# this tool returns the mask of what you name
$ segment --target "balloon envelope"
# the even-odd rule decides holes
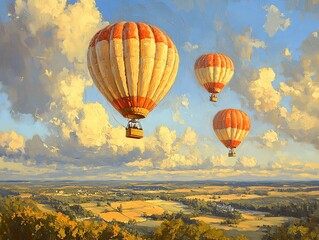
[[[142,23],[126,22],[121,22],[109,25],[95,34],[92,39],[89,45],[87,57],[88,66],[90,74],[95,84],[99,90],[117,111],[121,113],[123,117],[133,119],[145,118],[163,98],[171,88],[177,74],[179,62],[179,57],[176,47],[170,38],[162,31],[154,26]]]
[[[209,54],[204,54],[199,57],[196,61],[194,67],[195,74],[199,82],[209,93],[216,94],[220,92],[224,87],[231,79],[234,73],[234,66],[232,60],[227,56],[222,54],[214,53],[207,53]]]
[[[213,128],[219,140],[224,144],[226,148],[234,149],[243,141],[249,132],[251,124],[249,117],[246,113],[240,110],[234,109],[225,109],[218,112],[215,116],[213,120]]]

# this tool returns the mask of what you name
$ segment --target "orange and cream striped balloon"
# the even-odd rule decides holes
[[[199,57],[196,61],[194,67],[195,74],[199,82],[208,92],[213,94],[213,96],[221,91],[224,87],[231,79],[234,73],[234,66],[232,60],[227,56],[222,54],[214,53],[207,53],[209,54],[204,54]],[[215,100],[210,99],[213,101],[217,101],[217,97]]]
[[[215,116],[213,120],[213,128],[219,140],[224,144],[226,148],[229,148],[233,153],[233,149],[237,147],[244,140],[248,133],[250,129],[251,123],[248,115],[244,112],[240,110],[234,109],[225,109],[218,112]]]
[[[138,119],[145,118],[163,98],[171,88],[175,80],[177,74],[179,62],[179,56],[176,47],[170,38],[162,31],[158,28],[154,26],[142,23],[126,22],[121,22],[109,25],[95,34],[89,45],[87,57],[88,66],[90,74],[95,84],[99,90],[117,111],[121,113],[123,117],[131,119]]]

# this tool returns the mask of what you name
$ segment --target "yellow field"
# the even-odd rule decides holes
[[[203,186],[205,187],[195,188],[183,188],[171,190],[167,191],[169,192],[176,193],[180,193],[201,192],[211,193],[215,193],[223,191],[226,191],[232,188],[229,186]],[[241,188],[236,188],[237,190],[241,190]]]
[[[262,226],[265,225],[274,225],[278,226],[287,221],[287,218],[283,217],[266,217],[259,219],[260,220],[253,219],[240,222],[237,226],[237,229],[243,230],[256,231]]]
[[[261,230],[259,228],[265,225],[266,226],[278,226],[292,218],[284,217],[266,217],[262,215],[257,215],[243,214],[243,220],[242,220],[236,225],[229,226],[227,225],[222,225],[218,224],[222,221],[217,222],[217,219],[213,219],[216,221],[212,222],[210,218],[207,218],[207,223],[209,223],[214,226],[214,227],[219,228],[226,230],[248,231],[257,231]],[[205,221],[206,222],[204,217],[203,221]]]
[[[103,206],[99,207],[94,203],[84,203],[80,205],[88,210],[92,211],[94,214],[99,216],[107,221],[111,221],[114,219],[121,222],[127,222],[134,219],[138,222],[146,221],[146,218],[142,217],[145,213],[149,216],[153,214],[157,214],[159,215],[166,211],[170,213],[177,212],[182,210],[186,211],[181,204],[174,202],[170,201],[158,200],[151,200],[147,201],[131,201],[115,202],[111,203],[111,206]],[[116,210],[122,205],[122,212],[120,213]],[[108,212],[104,213],[102,212],[106,209]]]
[[[291,196],[306,195],[311,196],[309,195],[314,196],[319,195],[319,191],[304,192],[300,191],[302,192],[277,192],[273,191],[268,193],[269,196]]]
[[[221,217],[205,216],[201,216],[199,217],[191,218],[193,219],[205,222],[209,224],[214,224],[212,223],[218,224],[224,220],[225,219]]]
[[[268,186],[249,186],[248,188],[251,190],[259,190],[270,191],[274,189],[276,189],[276,187]]]
[[[105,209],[109,211],[114,211],[114,209],[113,209],[109,206],[101,206],[99,207],[95,204],[97,203],[84,203],[80,204],[80,205],[87,210],[91,211],[96,215],[100,215],[100,213],[102,213]]]
[[[232,188],[233,187],[227,186],[205,186],[201,189],[205,189],[206,191],[208,190],[210,192],[215,192],[226,191]]]
[[[177,202],[170,201],[158,200],[147,200],[146,202],[150,203],[156,206],[161,208],[169,213],[174,213],[182,211],[186,213],[190,211],[181,204]]]
[[[193,191],[197,191],[196,190],[190,189],[173,189],[175,190],[171,190],[168,192],[177,193],[189,193]]]
[[[122,205],[123,210],[132,209],[138,209],[140,208],[154,206],[146,201],[137,200],[139,201],[133,201],[119,202],[115,202],[111,203],[111,206],[115,209],[121,205]]]

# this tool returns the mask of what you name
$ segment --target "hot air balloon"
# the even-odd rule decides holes
[[[195,74],[200,84],[211,94],[210,101],[217,102],[217,98],[216,94],[220,92],[223,88],[231,79],[234,73],[234,66],[232,60],[227,56],[222,54],[214,53],[207,53],[209,54],[204,54],[199,57],[196,61],[194,67]]]
[[[143,131],[139,119],[145,118],[163,98],[171,88],[175,80],[177,74],[179,62],[179,56],[176,47],[172,41],[165,33],[155,26],[149,25],[144,23],[124,22],[109,25],[96,33],[93,37],[89,45],[87,56],[88,69],[93,80],[98,89],[119,113],[125,118],[129,119],[126,129],[126,137],[133,138],[143,138]]]
[[[246,113],[240,110],[234,109],[225,109],[218,112],[215,116],[213,120],[213,128],[218,138],[225,146],[225,147],[230,149],[228,156],[231,157],[235,157],[236,155],[234,149],[244,140],[248,133],[251,125],[249,117]]]

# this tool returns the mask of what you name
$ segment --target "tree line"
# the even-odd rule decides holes
[[[234,207],[240,209],[245,209],[249,210],[265,212],[269,213],[274,216],[283,216],[300,218],[305,217],[309,217],[319,206],[317,201],[313,200],[306,200],[298,198],[286,197],[269,197],[267,198],[243,200],[238,200],[224,201],[230,204]]]

